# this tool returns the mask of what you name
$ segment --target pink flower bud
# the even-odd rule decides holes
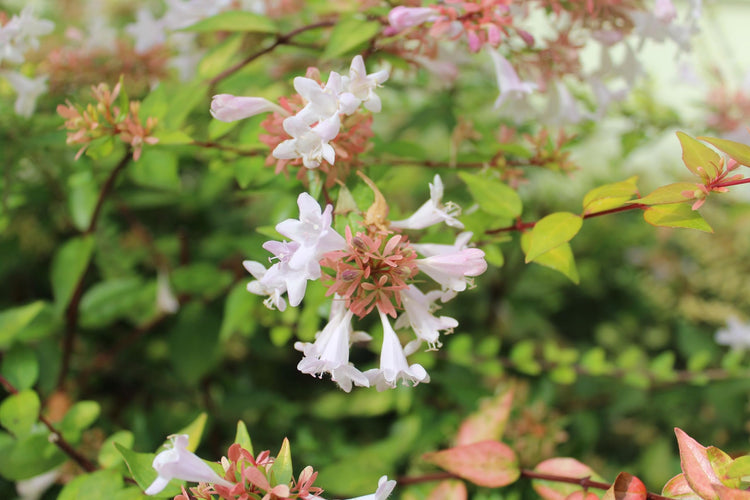
[[[428,7],[416,7],[414,8],[401,6],[397,6],[389,12],[388,17],[390,25],[397,31],[402,31],[411,27],[419,25],[434,19],[436,16],[434,10]]]
[[[264,98],[256,97],[240,97],[229,94],[214,95],[211,103],[210,112],[212,116],[218,120],[226,122],[231,122],[247,118],[262,113],[277,111],[285,115],[288,113],[279,106],[271,102]]]

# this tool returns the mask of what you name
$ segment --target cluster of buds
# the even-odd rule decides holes
[[[75,106],[68,101],[66,105],[58,105],[57,110],[58,114],[66,120],[64,126],[68,131],[66,143],[83,145],[76,154],[76,160],[91,145],[92,141],[103,138],[111,138],[117,136],[132,148],[134,160],[138,161],[144,144],[156,144],[159,139],[151,135],[157,123],[157,119],[153,117],[148,117],[144,126],[139,117],[140,101],[129,101],[125,98],[120,99],[120,106],[114,105],[120,94],[122,82],[120,81],[111,92],[107,85],[102,83],[92,88],[92,93],[95,99],[95,104],[90,103],[83,109]]]
[[[422,229],[440,223],[459,229],[464,227],[456,218],[460,210],[455,204],[442,202],[443,186],[440,177],[436,175],[430,187],[431,197],[409,218],[398,221],[387,221],[388,205],[371,180],[360,174],[375,193],[375,203],[369,208],[356,229],[346,225],[343,237],[331,226],[333,206],[327,205],[324,211],[308,193],[298,196],[299,219],[289,219],[277,224],[276,230],[291,241],[268,241],[262,247],[274,254],[270,268],[256,261],[245,261],[244,266],[256,279],[248,284],[248,292],[267,296],[266,305],[282,310],[286,308],[285,292],[291,306],[299,305],[305,293],[308,281],[321,279],[333,299],[328,323],[312,343],[297,342],[294,347],[305,355],[297,366],[301,372],[320,377],[326,372],[347,393],[354,386],[375,386],[379,391],[396,387],[399,381],[415,384],[429,381],[429,375],[421,365],[407,363],[407,356],[417,351],[424,342],[430,350],[440,347],[440,332],[449,333],[459,324],[454,318],[434,315],[438,300],[445,302],[472,285],[472,278],[483,273],[487,267],[483,251],[467,247],[472,233],[465,232],[458,235],[454,244],[413,244],[399,231]],[[376,311],[382,324],[383,336],[379,367],[362,372],[349,362],[349,349],[353,343],[372,339],[367,333],[353,330],[352,323],[354,315],[361,319]],[[403,347],[393,327],[397,328],[410,327],[416,337]],[[420,273],[434,280],[438,286],[425,293],[416,286],[425,282]],[[392,327],[389,317],[396,320]]]
[[[278,105],[259,97],[239,97],[228,94],[215,95],[211,104],[211,114],[218,120],[229,122],[268,112],[273,114],[262,123],[267,133],[259,137],[272,151],[265,162],[270,165],[275,163],[277,173],[286,169],[288,165],[301,165],[300,177],[304,177],[306,169],[320,169],[327,175],[331,186],[336,177],[333,167],[337,159],[352,165],[359,154],[365,151],[371,134],[371,114],[360,111],[362,107],[367,111],[375,113],[381,111],[381,100],[374,90],[388,78],[388,70],[381,70],[368,75],[362,56],[358,55],[352,60],[348,77],[332,71],[326,83],[322,84],[317,69],[308,70],[307,77],[296,77],[293,84],[297,94],[288,98],[281,98]]]
[[[325,500],[321,496],[323,489],[313,485],[318,473],[310,466],[305,467],[296,481],[291,475],[291,471],[278,472],[277,458],[270,455],[268,450],[260,452],[257,456],[237,443],[230,446],[225,457],[221,459],[223,477],[207,463],[188,449],[189,435],[182,434],[170,436],[171,446],[155,456],[152,465],[158,476],[144,492],[148,495],[157,495],[174,479],[200,483],[195,487],[191,487],[189,494],[183,485],[182,493],[174,497],[174,500],[202,499],[209,500],[217,497],[224,500],[236,500],[254,498],[285,500]],[[397,483],[382,476],[375,494],[357,498],[361,500],[385,500]],[[289,444],[286,439],[281,449],[289,452]],[[285,456],[285,463],[291,470],[290,457]]]

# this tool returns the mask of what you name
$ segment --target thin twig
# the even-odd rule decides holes
[[[584,214],[581,218],[586,219],[606,215],[637,209],[645,209],[650,206],[638,203],[634,203],[632,204],[598,212]],[[487,234],[495,234],[503,232],[518,231],[524,231],[533,228],[538,221],[527,222],[523,222],[519,219],[514,225],[484,231]]]

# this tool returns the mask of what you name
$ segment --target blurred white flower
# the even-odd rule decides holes
[[[144,53],[154,47],[165,43],[167,36],[163,17],[157,21],[149,9],[145,7],[141,7],[136,12],[136,18],[135,22],[125,26],[125,31],[135,39],[135,51],[138,53]]]
[[[744,349],[750,349],[750,323],[742,323],[737,317],[733,316],[727,319],[727,328],[724,328],[717,331],[715,335],[715,340],[718,344],[727,346],[735,350]]]
[[[19,116],[30,117],[35,112],[37,98],[41,95],[46,92],[47,88],[46,82],[48,77],[44,75],[33,78],[26,77],[20,73],[11,71],[5,71],[0,74],[5,77],[16,92],[17,96],[14,106],[14,110]]]

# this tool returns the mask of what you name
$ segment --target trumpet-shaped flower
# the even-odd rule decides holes
[[[496,109],[501,107],[509,98],[514,99],[521,99],[524,95],[532,93],[538,87],[535,83],[522,81],[508,60],[495,50],[489,50],[489,52],[494,64],[497,82],[499,88],[500,94],[496,100],[494,106]]]
[[[305,125],[311,125],[317,122],[327,120],[338,113],[340,104],[339,97],[342,91],[342,78],[337,72],[331,72],[325,87],[321,88],[320,84],[313,79],[302,77],[294,77],[294,87],[298,94],[304,98],[307,103],[303,109],[298,112],[296,116],[304,121]],[[355,109],[347,109],[349,115]]]
[[[459,292],[464,290],[471,281],[469,277],[477,276],[483,273],[487,268],[487,264],[484,258],[484,251],[474,248],[467,248],[459,251],[430,256],[416,261],[419,269],[436,281],[445,289]]]
[[[432,183],[429,184],[430,190],[430,199],[426,202],[413,214],[407,219],[391,222],[389,226],[402,229],[423,229],[438,223],[443,222],[452,227],[463,228],[463,224],[454,217],[460,215],[460,207],[451,202],[444,204],[442,203],[443,191],[443,185],[440,176],[436,174]]]
[[[353,313],[346,309],[344,301],[337,297],[333,301],[328,324],[317,335],[314,343],[295,342],[295,349],[303,352],[304,358],[298,363],[298,368],[301,372],[320,377],[324,373],[330,373],[333,380],[346,392],[350,392],[353,384],[359,386],[368,387],[369,383],[367,378],[349,362],[349,352],[350,344],[356,340],[369,340],[370,336],[363,332],[354,332],[351,324]]]
[[[440,16],[432,8],[426,7],[413,7],[397,6],[390,11],[388,15],[390,26],[398,32],[402,31],[411,27],[417,26],[429,21],[434,20]]]
[[[17,114],[28,118],[34,113],[37,98],[47,90],[47,76],[41,76],[34,78],[29,78],[17,72],[7,71],[2,73],[17,93],[17,97],[14,106],[14,110]]]
[[[159,453],[153,460],[152,466],[159,475],[145,491],[146,495],[155,495],[161,492],[173,478],[193,482],[206,482],[230,487],[234,485],[222,478],[207,464],[195,454],[187,450],[189,438],[186,434],[170,436],[172,447]]]
[[[368,75],[363,59],[361,55],[356,55],[352,61],[350,68],[350,75],[342,78],[343,86],[346,91],[342,96],[342,100],[348,96],[352,96],[349,100],[355,104],[354,108],[358,107],[360,103],[364,103],[364,107],[370,111],[377,113],[381,111],[381,100],[374,90],[387,80],[389,76],[388,70],[381,70]]]
[[[421,382],[429,382],[430,378],[425,369],[419,364],[408,364],[403,348],[385,313],[379,311],[380,316],[383,327],[383,339],[380,360],[380,368],[368,370],[364,373],[371,385],[375,385],[379,392],[390,388],[395,388],[399,380],[410,382],[415,385]]]
[[[467,231],[459,234],[456,238],[454,244],[438,244],[434,243],[412,244],[412,246],[417,252],[426,257],[455,252],[468,248],[468,244],[474,233]]]
[[[439,339],[440,330],[446,333],[452,333],[452,329],[458,326],[458,322],[453,318],[445,316],[436,317],[431,311],[435,300],[443,295],[442,291],[436,290],[424,294],[413,284],[401,291],[401,300],[405,312],[398,319],[395,324],[396,329],[409,324],[418,338],[406,345],[405,354],[409,355],[417,350],[422,342],[426,342],[430,350],[435,350],[442,345]]]
[[[396,485],[396,480],[389,480],[385,474],[379,480],[377,489],[375,493],[348,499],[349,500],[385,500],[392,492]],[[325,500],[324,498],[316,495],[308,495],[306,500]]]
[[[320,122],[312,128],[300,116],[294,116],[284,119],[283,128],[293,138],[281,142],[271,154],[278,159],[291,159],[302,158],[305,168],[317,168],[324,159],[333,166],[335,159],[335,152],[329,142],[336,137],[340,128],[340,120],[337,113],[329,118]]]
[[[220,94],[213,96],[210,108],[211,115],[218,120],[225,122],[231,122],[251,117],[261,113],[272,112],[278,112],[283,115],[287,115],[286,110],[266,99],[259,97],[246,97],[236,96],[229,94]]]

